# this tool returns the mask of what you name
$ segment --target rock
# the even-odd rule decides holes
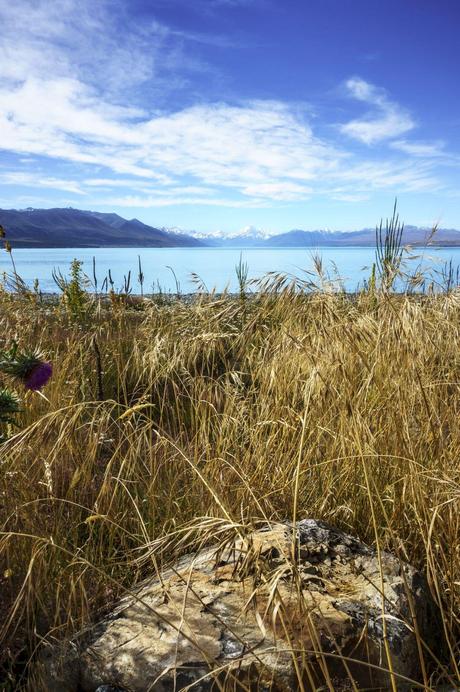
[[[57,651],[51,649],[42,665],[43,688],[51,692],[89,692],[127,689],[133,692],[179,690],[191,685],[198,692],[218,688],[282,690],[299,689],[299,676],[305,689],[351,689],[350,675],[358,688],[390,689],[390,680],[384,642],[385,629],[398,689],[410,689],[406,678],[420,680],[420,667],[414,622],[425,641],[432,638],[436,612],[421,574],[389,553],[381,553],[381,571],[376,552],[356,539],[319,521],[309,520],[300,521],[294,529],[289,523],[275,524],[234,540],[223,549],[211,548],[183,558],[173,569],[165,570],[160,581],[157,577],[140,584],[133,593],[121,600],[109,616]]]

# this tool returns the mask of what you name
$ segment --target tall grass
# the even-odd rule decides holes
[[[94,302],[91,322],[76,320],[66,306],[0,293],[0,334],[13,335],[25,346],[39,346],[53,361],[55,374],[43,398],[28,393],[18,432],[0,447],[0,558],[1,562],[0,663],[6,689],[26,689],[28,668],[43,640],[59,639],[73,633],[119,595],[162,564],[201,541],[218,540],[219,532],[246,531],[263,519],[321,518],[401,557],[423,570],[442,613],[442,660],[426,654],[426,687],[445,681],[459,685],[460,625],[460,292],[453,290],[444,295],[412,296],[370,291],[351,296],[328,292],[298,293],[278,280],[271,283],[279,288],[242,300],[203,294],[193,302],[146,300],[132,308],[127,302]]]

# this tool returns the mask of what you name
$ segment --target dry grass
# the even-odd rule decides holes
[[[431,686],[449,676],[460,685],[458,663],[460,652],[460,294],[416,297],[364,293],[352,297],[324,292],[302,297],[287,291],[250,300],[204,297],[192,303],[142,303],[140,310],[116,304],[97,309],[88,325],[73,323],[63,306],[40,305],[4,294],[0,297],[0,334],[17,337],[22,345],[40,345],[54,362],[55,376],[45,392],[50,401],[28,394],[20,432],[0,448],[1,662],[6,689],[20,689],[27,664],[43,638],[61,637],[75,631],[101,607],[153,569],[148,546],[192,523],[207,528],[206,517],[224,520],[224,526],[249,528],[257,519],[322,518],[374,544],[394,552],[424,570],[443,615],[444,662],[426,661]],[[200,532],[186,531],[184,541],[166,541],[155,557],[158,564],[185,550]],[[98,386],[95,338],[100,352],[103,374]]]

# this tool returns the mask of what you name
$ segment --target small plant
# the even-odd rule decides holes
[[[397,200],[395,200],[392,217],[386,220],[385,228],[382,219],[376,229],[376,259],[375,264],[380,281],[380,286],[385,290],[391,289],[400,270],[404,249],[402,243],[402,238],[404,227],[404,223],[400,222],[399,215],[397,211]]]
[[[9,241],[6,237],[6,231],[4,227],[0,224],[0,239],[3,239],[4,243],[4,248],[6,252],[10,255],[10,259],[12,264],[14,276],[15,278],[18,276],[17,273],[15,262],[12,252],[12,247]]]
[[[460,286],[460,267],[454,264],[452,258],[450,260],[445,262],[437,274],[439,275],[439,282],[442,290],[448,294]]]
[[[138,257],[138,282],[140,286],[141,295],[142,299],[144,295],[144,286],[145,276],[143,272],[140,255]]]
[[[171,266],[167,265],[166,268],[170,270],[174,278],[176,287],[176,297],[179,298],[181,294],[181,289],[179,281],[176,274],[174,270]]]
[[[239,288],[239,293],[241,301],[244,302],[246,298],[246,290],[248,281],[249,267],[247,262],[243,262],[242,253],[240,253],[239,263],[235,266],[235,270],[238,282]]]
[[[20,412],[20,402],[15,393],[5,388],[0,388],[0,443],[4,442],[7,439],[10,426],[14,423],[14,418],[16,414]],[[6,425],[6,431],[2,430]]]
[[[91,304],[90,297],[86,290],[86,285],[88,281],[82,270],[83,262],[74,258],[71,263],[70,268],[70,280],[65,279],[60,271],[53,271],[53,278],[56,284],[63,293],[63,301],[67,311],[72,321],[80,323],[84,322],[90,317],[91,309]]]
[[[96,269],[96,260],[95,256],[93,256],[92,261],[93,285],[96,298],[97,298],[98,292],[98,281]]]

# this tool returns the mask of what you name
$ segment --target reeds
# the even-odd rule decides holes
[[[54,375],[46,391],[48,402],[29,392],[19,420],[23,429],[0,446],[1,669],[7,689],[26,689],[29,666],[43,641],[70,635],[139,580],[194,546],[225,539],[229,531],[247,531],[261,520],[312,517],[325,520],[418,566],[425,574],[442,614],[442,657],[435,658],[423,647],[427,689],[443,682],[460,686],[458,662],[460,653],[460,294],[451,287],[446,295],[410,296],[375,290],[349,296],[326,291],[301,294],[277,276],[271,283],[280,290],[253,295],[247,300],[204,294],[192,302],[144,300],[140,306],[109,302],[95,305],[90,321],[74,320],[62,304],[39,303],[5,293],[0,295],[0,334],[16,335],[22,347],[39,347],[54,364]]]

